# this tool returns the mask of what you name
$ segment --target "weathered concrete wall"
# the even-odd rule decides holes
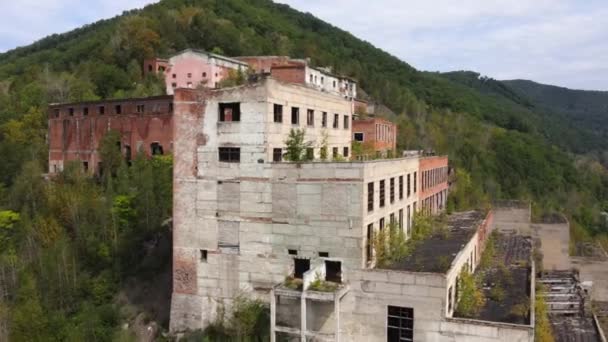
[[[158,143],[163,147],[164,153],[171,153],[173,142],[172,136],[173,116],[173,96],[161,96],[147,98],[83,102],[79,103],[55,104],[49,106],[48,111],[49,173],[61,172],[68,161],[88,162],[88,172],[93,173],[98,171],[98,164],[101,160],[98,151],[101,142],[106,133],[111,130],[119,131],[120,135],[121,151],[125,158],[135,158],[139,150],[149,157],[152,153],[151,144]],[[120,113],[117,112],[116,106],[120,106]]]
[[[454,318],[450,318],[440,322],[440,329],[442,337],[437,341],[458,342],[499,342],[534,342],[534,330],[531,326],[529,327],[518,325],[503,323],[488,322],[466,319]]]
[[[350,272],[350,291],[346,294],[341,303],[341,324],[340,329],[342,341],[386,341],[387,327],[387,310],[389,305],[414,308],[414,341],[442,341],[439,332],[439,325],[443,315],[446,289],[445,276],[440,274],[404,272],[383,270],[361,270]]]

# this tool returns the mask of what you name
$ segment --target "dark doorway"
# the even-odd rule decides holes
[[[301,279],[303,278],[303,274],[306,272],[310,269],[310,259],[296,258],[294,258],[294,278]]]
[[[326,280],[332,282],[341,283],[342,279],[341,262],[337,261],[333,261],[327,260],[325,261],[326,275]]]

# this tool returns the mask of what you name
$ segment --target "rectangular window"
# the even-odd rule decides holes
[[[392,178],[390,178],[389,187],[389,192],[390,202],[391,204],[394,203],[395,199],[395,181],[394,177]]]
[[[151,150],[151,154],[154,155],[163,155],[164,153],[162,145],[161,146],[159,142],[154,142],[150,144]]]
[[[387,315],[387,342],[410,342],[414,341],[413,335],[414,329],[413,330],[414,318],[414,310],[411,308],[392,306],[388,306]]]
[[[393,213],[391,213],[389,217],[389,224],[391,225],[391,229],[393,228],[396,223],[395,214]]]
[[[236,163],[240,162],[240,148],[226,147],[220,147],[219,149],[218,147],[219,157],[219,161],[224,162],[232,162]]]
[[[373,224],[369,224],[367,227],[366,251],[366,260],[368,264],[372,262],[373,254]]]
[[[307,112],[307,125],[310,126],[314,126],[314,110],[310,109],[308,109]]]
[[[200,261],[203,262],[207,262],[208,252],[207,250],[201,249],[200,252]]]
[[[403,193],[404,188],[403,185],[403,176],[399,176],[399,198],[400,200],[404,198]]]
[[[282,123],[283,119],[283,106],[279,104],[274,104],[274,122],[277,123]]]
[[[58,109],[54,109],[53,111],[55,119],[56,117],[57,119],[60,115],[60,110]]]
[[[236,122],[240,121],[240,105],[239,101],[234,103],[219,103],[219,122]]]
[[[189,78],[193,77],[192,76],[192,73],[188,73],[187,76]]]
[[[343,119],[343,128],[345,129],[349,129],[349,116],[347,115],[345,115]]]
[[[382,217],[379,221],[379,229],[381,233],[384,230],[385,226],[385,219],[383,218]]]
[[[74,108],[69,108],[68,113],[69,111],[69,116],[73,116],[74,114]]]
[[[369,182],[367,188],[368,208],[368,212],[372,212],[374,209],[374,184],[373,182]]]
[[[282,160],[282,149],[280,148],[274,148],[273,151],[273,161],[276,162],[281,162]]]
[[[177,87],[177,83],[172,83],[171,86],[172,84],[172,88],[176,88]]]
[[[337,159],[338,157],[338,149],[337,147],[333,147],[332,149],[332,153],[333,159]]]
[[[407,218],[406,216],[407,222],[407,232],[409,232],[411,228],[411,208],[409,204],[407,207]]]
[[[121,114],[122,110],[121,105],[116,105],[115,108],[115,114]]]
[[[364,133],[358,132],[356,133],[354,133],[354,140],[359,142],[363,142],[364,140]]]
[[[381,208],[385,206],[385,180],[381,180],[379,190],[380,188],[379,201],[379,205]]]
[[[98,109],[98,114],[100,115],[104,115],[105,113],[105,106],[99,106]]]
[[[83,163],[83,170],[85,173],[88,172],[88,163],[89,162],[85,161]]]
[[[291,112],[291,124],[294,125],[298,125],[299,123],[299,108],[297,107],[292,107]]]
[[[327,127],[327,112],[322,112],[322,127]]]
[[[314,148],[307,148],[306,151],[306,160],[314,160]]]
[[[411,193],[411,174],[407,174],[407,197],[410,197]]]
[[[88,107],[84,107],[83,110],[83,115],[86,116],[88,115],[89,111]]]
[[[403,230],[404,229],[403,218],[404,218],[403,213],[403,209],[400,209],[399,212],[398,222],[399,228]],[[406,233],[407,235],[407,232]]]
[[[417,172],[414,172],[413,183],[413,193],[416,193],[417,191]]]
[[[344,157],[348,157],[349,155],[349,149],[348,147],[344,147],[343,150],[343,155]]]
[[[137,105],[136,108],[136,112],[139,113],[143,113],[144,111],[144,105]]]
[[[333,127],[335,129],[339,128],[339,114],[334,114]]]

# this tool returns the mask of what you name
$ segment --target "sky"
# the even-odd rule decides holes
[[[365,40],[405,61],[419,70],[438,71],[472,70],[496,79],[530,79],[538,82],[580,89],[608,90],[608,19],[608,0],[422,0],[278,0],[299,10],[308,12]],[[64,32],[99,19],[111,17],[129,9],[136,8],[156,1],[150,0],[23,0],[18,1],[0,0],[4,19],[0,23],[0,52],[28,44],[49,34]]]

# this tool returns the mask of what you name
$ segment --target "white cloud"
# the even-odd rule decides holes
[[[1,0],[3,2],[2,7],[3,18],[0,22],[0,52],[20,46],[27,45],[48,35],[65,32],[96,21],[102,19],[112,17],[121,13],[125,10],[142,7],[150,3],[156,2],[159,0],[89,0],[85,1],[79,0],[21,0],[17,1]]]
[[[339,0],[330,2],[321,0],[280,0],[297,9],[307,11],[368,41],[420,69],[433,71],[474,70],[498,79],[525,78],[547,83],[579,88],[608,90],[608,72],[603,59],[608,51],[608,3],[600,0],[581,1],[571,0],[463,0],[459,1],[443,0],[410,1],[388,0],[371,2],[360,0]]]

